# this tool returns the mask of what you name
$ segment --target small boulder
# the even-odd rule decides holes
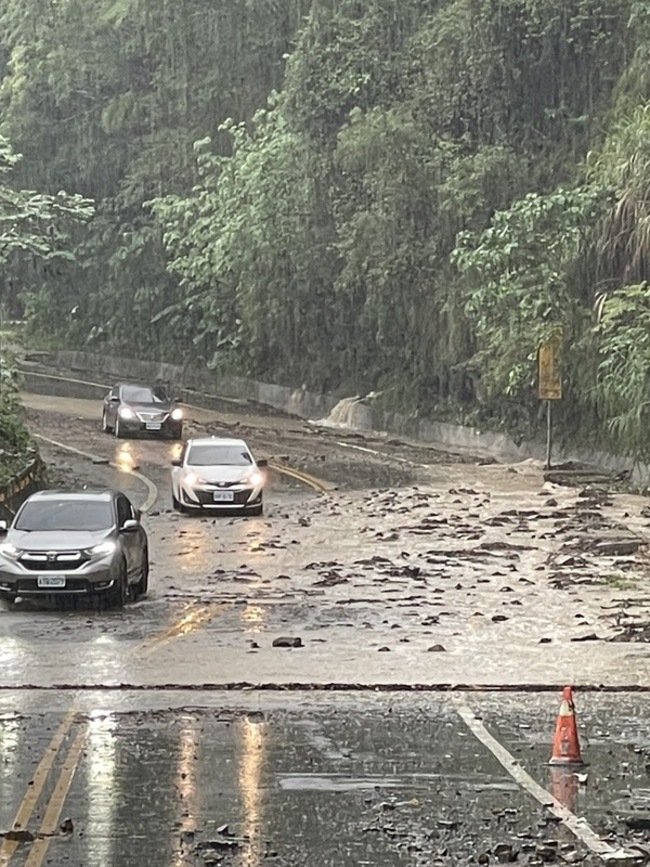
[[[299,648],[304,646],[300,637],[280,637],[273,640],[272,645],[273,647],[286,648]]]

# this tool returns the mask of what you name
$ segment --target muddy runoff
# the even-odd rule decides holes
[[[581,685],[614,687],[650,685],[649,654],[639,637],[648,618],[645,498],[592,486],[583,489],[549,482],[537,462],[503,465],[483,462],[480,457],[450,455],[416,444],[308,427],[302,420],[201,415],[190,420],[187,432],[241,432],[261,455],[280,459],[329,481],[333,488],[322,495],[274,475],[262,519],[182,517],[170,510],[167,463],[173,444],[145,441],[117,441],[97,430],[95,402],[57,400],[56,409],[39,407],[35,398],[29,411],[32,426],[69,445],[80,443],[113,461],[127,448],[135,465],[159,485],[158,501],[145,519],[152,555],[151,593],[145,602],[102,617],[46,612],[24,618],[0,618],[0,627],[28,646],[4,670],[3,685],[199,686],[211,685],[412,687]],[[138,487],[129,475],[52,448],[44,453],[61,479]],[[80,659],[74,669],[33,650],[56,644],[62,657]],[[393,484],[372,486],[375,465]]]

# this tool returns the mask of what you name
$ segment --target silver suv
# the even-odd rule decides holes
[[[5,521],[0,521],[0,533],[5,534],[0,544],[0,596],[11,602],[18,597],[51,596],[70,596],[102,594],[108,604],[121,607],[131,598],[139,598],[147,593],[149,568],[147,536],[140,522],[140,514],[123,492],[108,490],[83,492],[41,491],[33,494],[22,504],[9,528]]]

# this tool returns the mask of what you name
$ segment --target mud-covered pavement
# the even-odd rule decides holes
[[[31,428],[39,437],[55,485],[120,486],[139,505],[145,504],[152,563],[149,598],[120,612],[23,603],[0,613],[0,830],[27,829],[25,837],[0,843],[0,864],[158,865],[227,864],[342,864],[596,863],[625,849],[629,864],[644,860],[650,765],[646,694],[599,694],[596,689],[645,688],[650,684],[645,546],[650,527],[644,498],[596,488],[549,485],[536,463],[505,466],[383,437],[319,428],[296,419],[245,411],[213,412],[190,407],[186,433],[238,433],[275,466],[262,518],[180,516],[170,510],[169,463],[179,445],[151,440],[119,441],[99,431],[97,402],[25,394]],[[561,685],[575,682],[588,767],[579,777],[547,768]],[[525,780],[467,725],[468,715],[501,743],[517,766],[583,820],[593,837],[578,838],[526,789]],[[460,687],[506,689],[498,694],[460,691]]]
[[[26,399],[32,427],[50,440],[96,456],[96,462],[43,441],[43,452],[60,484],[117,484],[142,503],[150,493],[133,469],[154,483],[158,496],[145,520],[152,557],[150,598],[122,612],[87,618],[83,612],[16,611],[1,620],[11,647],[2,675],[5,684],[250,684],[529,684],[634,685],[650,683],[650,657],[645,643],[619,640],[637,636],[648,617],[646,540],[649,529],[645,498],[548,484],[535,463],[505,466],[441,452],[378,438],[368,441],[336,431],[315,431],[299,420],[270,417],[227,419],[203,410],[191,410],[188,432],[239,430],[260,454],[326,482],[330,488],[321,494],[288,476],[274,473],[262,518],[180,516],[170,511],[169,462],[179,445],[160,441],[119,441],[98,431],[96,402],[58,400],[34,395]],[[273,647],[279,638],[300,639],[300,647]],[[74,668],[61,663],[62,650],[76,659]],[[57,647],[56,655],[41,652],[44,645]],[[383,487],[368,486],[376,475]]]

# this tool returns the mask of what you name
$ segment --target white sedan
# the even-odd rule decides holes
[[[227,510],[244,512],[248,514],[261,515],[263,511],[263,490],[266,480],[266,460],[256,461],[246,442],[240,439],[209,437],[189,439],[184,445],[180,458],[172,462],[171,479],[173,508],[182,512]]]

